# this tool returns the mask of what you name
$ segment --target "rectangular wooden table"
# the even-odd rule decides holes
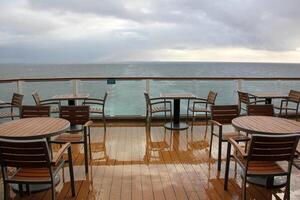
[[[288,96],[289,95],[284,95],[279,93],[273,92],[261,92],[257,93],[248,93],[251,95],[257,98],[261,99],[265,99],[266,104],[272,104],[272,99],[279,98],[284,99],[282,98],[287,98]]]
[[[184,130],[188,128],[188,125],[185,123],[180,122],[180,100],[183,99],[193,99],[197,97],[191,93],[161,93],[160,96],[162,98],[168,99],[172,99],[174,100],[173,107],[173,122],[170,122],[165,124],[165,128],[172,130]]]
[[[56,95],[51,98],[53,100],[60,100],[58,101],[66,100],[68,101],[68,105],[75,105],[75,100],[83,100],[88,98],[89,96],[89,94],[76,94],[78,95],[70,94],[66,94],[62,95]]]

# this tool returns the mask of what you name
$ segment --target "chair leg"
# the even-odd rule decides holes
[[[89,164],[88,161],[89,163],[88,158],[88,146],[87,142],[88,144],[87,139],[88,141],[87,136],[87,131],[85,128],[84,133],[84,152],[85,166],[85,172],[88,173],[88,166]]]
[[[103,116],[101,117],[103,117],[104,129],[106,132],[106,119],[104,114],[103,112]]]
[[[222,141],[220,137],[219,136],[218,147],[218,166],[217,167],[220,172],[221,169],[221,162],[222,148]]]
[[[22,198],[23,195],[23,188],[22,184],[18,184],[19,193]]]
[[[90,127],[88,127],[88,138],[89,142],[88,140],[89,146],[89,155],[90,159],[92,159],[92,155],[91,142],[90,129]]]
[[[228,188],[228,183],[229,169],[230,165],[231,149],[231,145],[228,141],[227,150],[226,165],[225,171],[224,184],[224,190],[227,190]]]
[[[51,185],[51,191],[52,191],[52,200],[55,200],[56,199],[55,184],[53,181]],[[54,181],[54,180],[53,180]]]
[[[8,200],[9,198],[9,191],[8,184],[4,181],[3,185],[4,189],[4,200]]]
[[[29,197],[31,195],[30,186],[29,184],[26,184],[26,192]]]
[[[193,110],[192,112],[192,119],[191,130],[193,130],[194,123],[195,119],[195,114]]]
[[[242,199],[245,200],[246,200],[246,180],[247,178],[245,173],[244,176],[242,186],[242,191],[243,189],[242,194]]]
[[[211,134],[210,142],[209,149],[209,158],[211,158],[212,142],[213,142],[213,134]]]
[[[71,146],[68,150],[68,154],[69,166],[70,179],[71,183],[71,188],[72,196],[75,196],[75,182],[74,177],[73,164],[72,157],[72,153]]]

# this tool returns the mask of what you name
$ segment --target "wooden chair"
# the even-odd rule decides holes
[[[25,105],[21,107],[21,118],[25,118],[38,117],[50,117],[50,106],[31,106]]]
[[[247,112],[247,106],[250,105],[260,103],[265,103],[265,100],[257,100],[255,96],[253,96],[248,93],[240,91],[236,91],[238,92],[239,102],[239,112],[240,114],[242,110],[243,110]]]
[[[229,166],[231,154],[231,146],[233,146],[236,152],[233,156],[237,162],[241,167],[243,172],[243,199],[246,199],[246,184],[249,180],[248,181],[248,177],[255,177],[253,178],[261,177],[266,178],[266,182],[264,184],[267,188],[286,187],[285,194],[285,199],[289,199],[290,191],[290,180],[292,165],[295,153],[296,147],[298,143],[300,135],[293,134],[295,135],[252,135],[250,145],[246,154],[245,152],[233,138],[229,138],[228,142],[227,157],[225,176],[224,190],[227,190],[228,182]],[[282,177],[285,176],[286,180],[284,183],[273,186],[275,177]],[[282,161],[288,164],[287,165],[283,165]]]
[[[279,110],[279,116],[281,116],[285,115],[286,118],[288,115],[288,111],[294,111],[296,116],[296,120],[298,120],[298,114],[300,99],[300,91],[290,90],[289,94],[287,98],[288,99],[283,99],[281,102],[280,107],[276,106],[275,105],[275,109]],[[286,114],[283,114],[283,110],[284,112]]]
[[[208,95],[206,99],[202,98],[190,99],[188,101],[187,118],[189,115],[189,111],[193,112],[192,113],[192,126],[191,126],[193,129],[194,120],[195,122],[196,113],[205,113],[206,121],[206,128],[208,125],[208,121],[209,119],[208,114],[212,113],[211,112],[211,108],[210,107],[215,104],[216,96],[217,98],[217,93],[213,92],[214,91],[209,91]],[[192,106],[189,105],[192,104]]]
[[[172,121],[172,105],[171,101],[167,101],[166,99],[162,98],[150,98],[148,93],[144,93],[146,104],[146,126],[149,126],[150,127],[153,114],[163,112],[166,120],[167,116],[167,114],[165,113],[169,112],[170,114],[170,121]]]
[[[227,142],[228,138],[232,137],[239,141],[244,141],[248,139],[248,137],[236,132],[223,133],[223,126],[227,124],[231,124],[232,119],[233,119],[239,116],[239,110],[238,105],[212,105],[211,108],[211,121],[210,119],[211,127],[211,133],[210,142],[209,153],[209,157],[211,157],[212,144],[214,136],[218,137],[218,167],[217,165],[218,170],[221,170],[221,164],[222,146],[222,142]],[[214,127],[218,127],[218,132],[215,132]]]
[[[57,154],[53,155],[53,159],[51,156],[46,139],[30,140],[25,141],[23,140],[14,140],[0,139],[0,160],[2,172],[4,191],[4,200],[9,199],[9,189],[8,184],[19,184],[19,189],[22,194],[23,187],[22,184],[26,184],[27,191],[30,195],[30,184],[51,184],[52,195],[52,199],[55,200],[55,176],[58,175],[59,170],[63,168],[64,164],[63,154],[67,151],[69,159],[69,170],[71,182],[71,186],[72,196],[75,196],[74,173],[73,174],[72,155],[71,147],[70,143],[66,143],[60,149]],[[8,168],[13,169],[14,173],[8,173]]]
[[[22,106],[23,96],[22,94],[14,93],[13,94],[12,99],[10,103],[7,102],[3,103],[0,104],[0,109],[10,109],[10,111],[8,111],[0,112],[0,118],[11,118],[13,121],[14,117],[19,117],[20,115],[20,107]],[[18,109],[18,113],[15,113],[15,108]]]
[[[247,107],[247,114],[249,115],[266,116],[274,116],[274,106],[271,104],[265,104],[261,105],[255,104],[249,104]]]
[[[83,105],[91,106],[90,107],[90,116],[94,114],[96,115],[100,115],[103,121],[104,125],[105,132],[106,130],[106,123],[105,110],[105,106],[108,94],[107,95],[107,91],[102,99],[98,98],[89,98],[84,100],[82,104]]]
[[[72,144],[83,144],[84,146],[85,168],[85,172],[88,173],[88,165],[89,163],[88,158],[88,154],[90,154],[90,159],[91,157],[91,149],[90,144],[91,146],[90,131],[90,125],[91,127],[92,123],[94,122],[90,121],[89,112],[89,106],[61,106],[60,108],[60,112],[59,117],[65,119],[69,121],[71,126],[69,131],[68,132],[68,133],[61,134],[58,136],[52,139],[51,140],[52,143],[60,143],[60,144],[69,142]]]
[[[51,108],[51,113],[59,113],[59,108],[60,104],[59,101],[50,99],[46,99],[42,100],[41,99],[38,93],[33,91],[32,96],[37,106],[50,106]]]

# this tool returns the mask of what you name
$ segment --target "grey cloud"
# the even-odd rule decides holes
[[[193,50],[197,49],[231,47],[244,48],[258,50],[281,51],[294,50],[300,46],[300,14],[298,10],[300,6],[300,0],[283,1],[279,0],[234,0],[222,1],[200,0],[155,0],[151,1],[117,0],[39,0],[21,0],[17,3],[7,0],[1,0],[0,5],[0,35],[6,36],[0,39],[0,62],[24,61],[53,62],[77,62],[126,60],[126,58],[146,52],[165,49]],[[120,20],[126,24],[107,29],[100,24],[85,24],[86,18],[93,18],[97,20],[106,19]],[[73,35],[62,31],[68,28],[78,31],[74,35],[78,33],[87,36],[69,39],[67,34]],[[88,25],[98,28],[94,33],[89,33]],[[60,32],[64,37],[59,37]]]

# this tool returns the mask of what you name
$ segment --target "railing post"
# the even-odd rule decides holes
[[[22,94],[23,90],[22,86],[23,88],[22,81],[18,80],[20,81],[17,81],[17,93]]]
[[[150,79],[146,79],[146,88],[145,89],[146,93],[150,94]]]
[[[71,81],[72,87],[72,94],[76,96],[78,93],[78,80],[75,80],[75,79]]]

